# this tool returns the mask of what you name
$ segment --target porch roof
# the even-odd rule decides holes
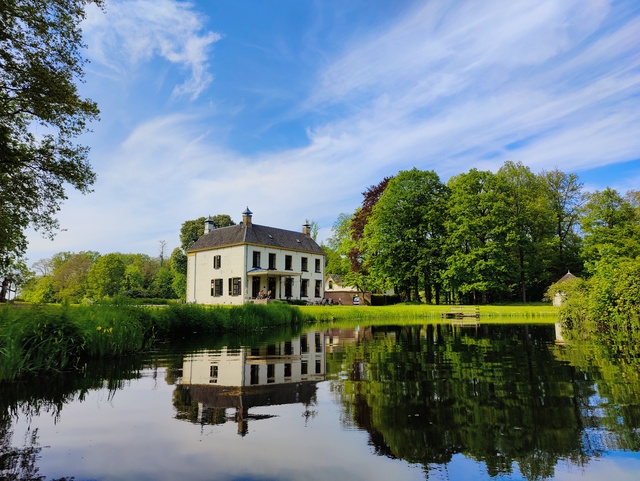
[[[273,269],[254,268],[246,272],[248,276],[262,276],[266,275],[273,276],[295,276],[299,277],[303,274],[300,272],[289,270],[282,271]]]

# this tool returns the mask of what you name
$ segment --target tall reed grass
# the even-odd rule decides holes
[[[251,305],[228,307],[214,307],[175,304],[164,307],[145,307],[116,303],[106,303],[87,306],[63,306],[45,305],[13,307],[9,306],[0,307],[0,381],[14,379],[28,373],[82,368],[83,361],[89,358],[113,358],[149,349],[156,340],[167,340],[226,332],[247,331],[300,324],[306,319],[298,308],[282,303],[274,303],[267,306]]]

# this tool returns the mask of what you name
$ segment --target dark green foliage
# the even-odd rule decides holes
[[[87,130],[87,124],[98,117],[98,106],[91,100],[80,97],[76,84],[83,79],[82,39],[80,26],[85,14],[86,0],[52,0],[45,2],[38,0],[5,0],[0,5],[0,106],[0,248],[0,274],[5,274],[6,270],[26,249],[25,229],[30,226],[51,236],[58,227],[56,215],[66,197],[66,190],[69,186],[87,194],[96,177],[88,161],[88,148],[74,143],[75,138]],[[37,124],[39,132],[43,135],[34,135],[34,128]]]

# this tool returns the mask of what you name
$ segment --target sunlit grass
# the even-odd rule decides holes
[[[391,306],[305,306],[301,307],[302,312],[321,322],[348,321],[378,321],[393,322],[403,320],[415,320],[439,322],[445,320],[443,315],[451,311],[452,306],[446,305],[425,305],[399,304]],[[524,304],[522,305],[488,306],[479,306],[479,322],[488,321],[493,323],[500,322],[509,322],[514,323],[531,321],[552,323],[557,321],[559,308],[548,305],[534,305]],[[474,308],[477,306],[454,306],[459,307]]]

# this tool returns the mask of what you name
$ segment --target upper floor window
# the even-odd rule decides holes
[[[292,270],[292,256],[290,255],[286,255],[285,258],[285,270]]]
[[[302,257],[301,260],[301,269],[303,272],[307,272],[308,270],[308,258],[306,257]]]
[[[321,259],[315,259],[315,271],[316,273],[320,273],[321,271]]]
[[[274,270],[276,269],[276,254],[274,253],[269,253],[269,269]]]
[[[256,268],[260,268],[261,266],[261,255],[260,251],[253,251],[253,265],[252,267]]]
[[[221,265],[221,256],[219,255],[215,255],[213,258],[213,268],[216,269],[220,269]]]

